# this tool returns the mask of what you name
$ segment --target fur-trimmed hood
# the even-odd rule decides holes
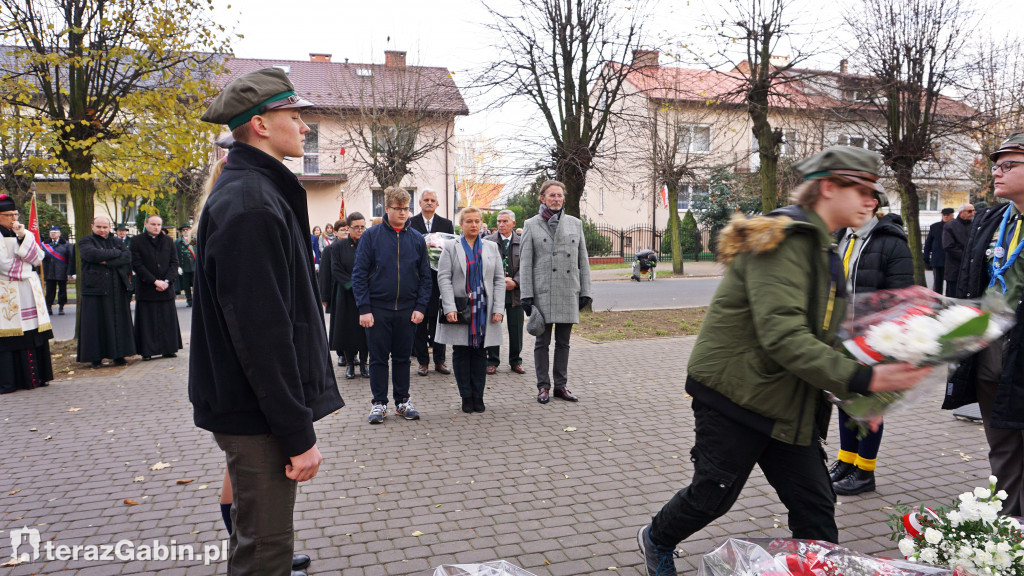
[[[791,205],[776,210],[767,215],[761,215],[748,218],[741,214],[735,215],[730,222],[720,233],[718,245],[718,260],[725,265],[729,265],[738,254],[748,252],[757,254],[774,251],[788,234],[797,229],[812,231],[816,228],[810,221],[806,213],[799,206]]]

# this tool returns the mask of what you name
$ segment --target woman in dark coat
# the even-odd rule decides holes
[[[153,356],[175,357],[177,351],[183,347],[174,299],[175,295],[173,288],[179,264],[176,247],[169,236],[161,232],[162,220],[159,215],[151,215],[146,220],[145,233],[135,238],[131,243],[132,267],[136,277],[136,311],[134,329],[136,347],[145,362]]]
[[[841,230],[836,237],[847,274],[850,289],[849,308],[854,310],[857,294],[882,289],[897,289],[913,285],[913,262],[902,220],[897,214],[878,215],[878,209],[883,205],[889,205],[886,199],[883,204],[876,206],[875,215],[863,226],[857,230],[847,229]],[[840,408],[839,413],[840,453],[829,471],[835,493],[843,495],[851,495],[875,490],[874,472],[883,431],[883,424],[877,430],[858,440],[856,430],[848,426],[851,418]]]
[[[365,219],[359,212],[353,212],[347,219],[349,234],[347,238],[337,240],[325,248],[321,254],[320,288],[325,307],[331,315],[329,335],[330,347],[345,361],[347,379],[355,379],[356,354],[359,356],[359,372],[361,377],[370,378],[367,368],[368,354],[366,331],[359,324],[359,314],[352,289],[352,273],[357,245],[365,229]]]

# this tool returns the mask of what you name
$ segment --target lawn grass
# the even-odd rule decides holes
[[[601,342],[631,339],[695,335],[699,332],[707,307],[658,310],[581,312],[580,323],[574,332],[588,339]]]

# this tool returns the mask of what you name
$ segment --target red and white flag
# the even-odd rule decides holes
[[[659,193],[662,201],[663,207],[667,209],[669,207],[668,200],[668,191],[667,184],[663,184],[661,188]]]
[[[42,245],[39,229],[39,224],[37,215],[36,196],[34,193],[31,200],[28,228],[34,235],[38,245]]]

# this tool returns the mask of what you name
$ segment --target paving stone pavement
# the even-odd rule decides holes
[[[536,403],[531,359],[527,360],[528,375],[513,375],[505,365],[488,382],[485,414],[462,414],[453,376],[412,377],[412,397],[424,418],[410,422],[389,415],[384,425],[367,425],[368,380],[338,380],[347,406],[316,425],[325,462],[317,478],[301,485],[296,506],[296,549],[314,558],[309,574],[380,575],[429,575],[438,564],[506,559],[540,576],[642,573],[634,534],[691,476],[692,413],[682,388],[693,337],[599,344],[573,339],[570,389],[582,399],[577,405],[554,399],[547,406]],[[85,378],[89,370],[44,389],[11,394],[0,398],[0,531],[35,527],[46,545],[103,544],[118,541],[216,545],[225,537],[218,506],[224,462],[210,434],[194,427],[186,388],[187,352],[174,359],[135,364],[113,379]],[[959,422],[939,408],[943,384],[938,374],[927,382],[928,397],[912,410],[889,419],[881,449],[877,493],[841,498],[836,511],[843,544],[864,552],[897,555],[884,521],[896,502],[946,504],[959,493],[983,482],[989,473],[981,425]],[[732,535],[787,536],[785,509],[756,469],[733,511],[680,545],[679,571],[692,574],[701,556]],[[224,572],[225,564],[194,561],[45,561],[41,559],[0,570],[0,574],[210,574]],[[0,563],[9,557],[9,540],[0,534]],[[834,423],[827,451],[834,457],[838,442]],[[170,467],[151,470],[160,461]]]

